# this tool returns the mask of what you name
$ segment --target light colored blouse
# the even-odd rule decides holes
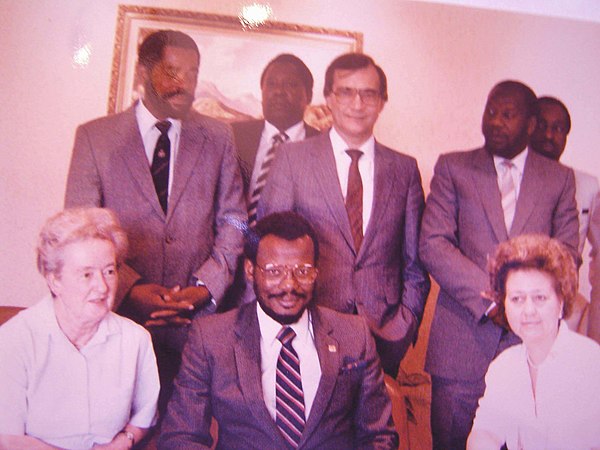
[[[600,445],[600,346],[592,340],[570,331],[564,322],[560,325],[557,337],[549,354],[538,368],[536,392],[534,397],[524,344],[508,348],[492,362],[486,375],[486,392],[480,400],[472,430],[489,431],[506,441],[508,449],[589,449]]]
[[[71,449],[89,449],[96,443],[107,443],[128,424],[143,428],[151,427],[155,421],[157,400],[160,387],[155,357],[149,333],[142,327],[129,320],[111,312],[102,320],[95,335],[81,350],[77,350],[60,329],[54,312],[54,300],[49,296],[36,305],[20,313],[0,328],[0,434],[32,436],[54,446]]]

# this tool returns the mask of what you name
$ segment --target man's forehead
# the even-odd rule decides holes
[[[337,69],[334,71],[333,78],[334,83],[337,82],[338,84],[343,83],[353,76],[357,74],[363,75],[375,75],[371,79],[376,86],[373,87],[379,87],[379,78],[376,69],[370,65],[368,66],[356,69]]]
[[[306,254],[314,257],[314,252],[312,240],[307,234],[295,239],[289,240],[272,234],[268,234],[263,236],[259,243],[258,248],[257,258],[269,258],[279,256],[288,256],[294,254]]]
[[[540,117],[547,121],[559,122],[567,123],[567,117],[566,113],[560,106],[553,104],[546,104],[540,103]]]

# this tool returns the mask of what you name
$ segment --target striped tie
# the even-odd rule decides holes
[[[171,122],[167,121],[162,121],[155,124],[161,133],[157,141],[153,156],[151,167],[151,173],[160,204],[165,214],[167,213],[168,189],[169,170],[170,158],[170,140],[168,136],[168,131],[171,126]]]
[[[270,167],[275,155],[277,147],[282,143],[288,140],[289,138],[283,131],[273,136],[273,143],[271,147],[268,151],[262,163],[257,181],[251,197],[248,209],[249,221],[249,226],[255,226],[257,219],[257,207],[262,190],[265,186]]]
[[[517,197],[516,192],[516,186],[512,174],[512,169],[516,167],[514,165],[510,160],[506,160],[501,163],[503,171],[501,175],[500,185],[500,189],[502,201],[502,204],[507,232],[510,232],[516,208]]]
[[[346,199],[346,208],[355,245],[355,249],[358,254],[363,238],[363,190],[362,179],[359,171],[358,162],[363,154],[360,150],[350,149],[345,151],[351,157],[351,163],[349,169]]]
[[[277,339],[281,341],[282,346],[277,363],[276,378],[276,423],[283,436],[294,448],[298,447],[305,424],[305,414],[304,397],[301,380],[299,361],[298,356],[291,343],[296,335],[292,328],[284,326],[277,335]]]

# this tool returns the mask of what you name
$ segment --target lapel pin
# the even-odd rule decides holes
[[[336,345],[332,344],[329,344],[328,347],[329,352],[335,353],[336,351],[337,353],[337,349]]]

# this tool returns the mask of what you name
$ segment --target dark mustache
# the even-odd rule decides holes
[[[181,89],[177,89],[179,90],[173,91],[168,93],[163,96],[166,99],[179,95],[183,95],[189,99],[193,100],[193,95],[186,91]]]
[[[273,299],[278,298],[282,298],[287,295],[290,294],[302,299],[306,299],[307,298],[305,293],[302,293],[295,290],[293,290],[289,292],[283,292],[275,294],[272,294],[268,295],[268,298]]]

